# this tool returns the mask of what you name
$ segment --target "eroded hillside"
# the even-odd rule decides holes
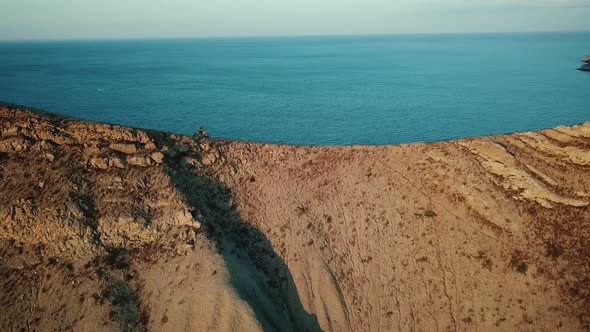
[[[434,143],[387,146],[302,147],[214,140],[198,141],[190,137],[75,120],[7,105],[0,107],[0,297],[2,330],[104,329],[125,330],[397,330],[585,330],[590,328],[590,137],[590,122],[579,126]]]

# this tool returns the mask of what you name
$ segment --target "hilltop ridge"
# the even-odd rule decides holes
[[[328,331],[403,330],[585,330],[590,328],[590,156],[590,123],[538,131],[436,142],[383,146],[296,146],[216,140],[198,140],[186,136],[73,119],[7,104],[0,106],[0,294],[2,330],[36,329],[133,330],[324,330]]]

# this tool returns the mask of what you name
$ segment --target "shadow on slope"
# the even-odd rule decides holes
[[[304,308],[295,286],[293,278],[287,266],[280,256],[273,249],[271,243],[263,233],[253,226],[241,221],[235,207],[232,203],[232,194],[223,182],[205,173],[202,168],[192,166],[177,155],[175,158],[168,158],[166,162],[166,171],[177,189],[186,199],[193,211],[193,217],[203,222],[203,229],[216,245],[226,264],[231,279],[230,283],[239,295],[252,309],[257,319],[265,331],[285,330],[306,331],[321,331],[317,317],[307,312]]]

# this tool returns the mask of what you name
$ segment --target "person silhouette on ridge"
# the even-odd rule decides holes
[[[196,133],[195,131],[194,137],[201,138],[207,138],[209,136],[206,130],[205,130],[203,125],[201,125],[197,131]]]

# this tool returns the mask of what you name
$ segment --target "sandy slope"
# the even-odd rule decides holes
[[[300,147],[225,141],[199,141],[176,135],[72,120],[6,105],[0,108],[0,283],[0,329],[149,330],[484,330],[590,330],[590,124],[523,133],[433,143],[390,146]]]

